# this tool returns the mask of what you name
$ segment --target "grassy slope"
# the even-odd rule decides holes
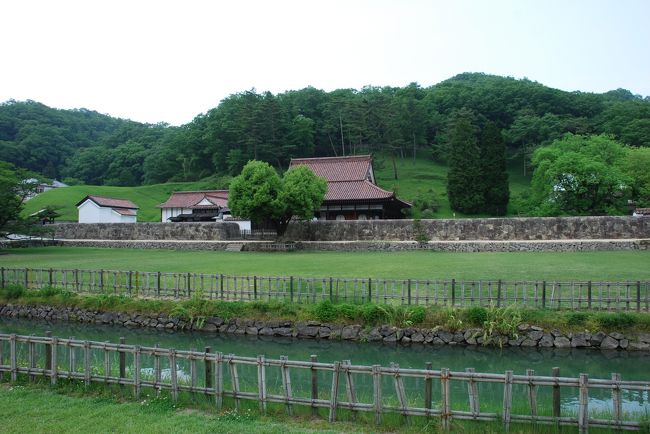
[[[650,251],[503,253],[448,253],[419,251],[411,252],[315,252],[263,253],[253,252],[231,253],[219,251],[187,251],[49,247],[45,248],[14,249],[5,251],[6,255],[0,255],[0,267],[57,267],[91,269],[113,269],[147,271],[171,271],[217,273],[247,275],[275,275],[395,278],[419,278],[426,279],[447,278],[466,279],[577,280],[650,280]]]
[[[75,205],[86,196],[90,194],[111,197],[129,199],[139,206],[138,221],[160,221],[160,210],[157,205],[167,200],[172,191],[195,190],[210,188],[206,183],[196,182],[192,183],[172,183],[132,187],[95,186],[85,185],[54,189],[37,196],[26,203],[23,214],[28,215],[49,205],[57,207],[62,215],[58,220],[67,221],[77,221],[77,210]]]
[[[447,166],[420,157],[414,161],[410,158],[396,160],[398,180],[395,180],[392,162],[389,157],[379,158],[375,166],[375,174],[378,185],[388,190],[395,190],[399,196],[409,201],[421,193],[426,193],[430,188],[434,191],[440,204],[440,208],[436,214],[436,218],[450,218],[454,216],[449,204],[446,192],[447,172]],[[530,180],[522,175],[521,160],[510,160],[508,170],[511,196],[521,193],[529,188]],[[465,217],[460,213],[456,213],[456,217]]]
[[[60,207],[61,221],[77,221],[77,214],[75,204],[89,194],[130,199],[139,206],[138,221],[160,221],[160,211],[156,206],[166,200],[172,191],[187,190],[196,190],[210,188],[210,184],[203,182],[173,183],[134,187],[93,186],[87,185],[50,190],[27,202],[23,214],[28,215],[49,205]],[[417,159],[414,164],[412,159],[400,159],[396,160],[399,180],[394,180],[392,161],[387,158],[379,158],[376,163],[375,172],[377,183],[385,189],[397,191],[398,195],[406,200],[412,200],[420,193],[426,193],[430,188],[435,192],[441,205],[435,217],[444,218],[453,216],[446,194],[446,185],[447,167],[429,160],[421,158]],[[517,162],[513,162],[509,170],[511,182],[510,186],[511,194],[528,189],[529,181],[521,175],[521,170]],[[457,217],[464,217],[459,212]]]

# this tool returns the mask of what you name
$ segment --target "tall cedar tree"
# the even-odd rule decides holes
[[[481,169],[480,171],[481,183],[483,187],[483,203],[482,212],[492,215],[502,216],[506,214],[509,197],[509,191],[508,174],[506,168],[506,149],[500,129],[492,122],[488,121],[484,127],[481,134],[480,155],[480,161]]]
[[[453,114],[448,125],[449,148],[449,169],[447,179],[447,189],[450,205],[453,210],[469,214],[481,212],[483,205],[483,194],[484,190],[482,178],[480,174],[481,166],[481,157],[477,139],[478,131],[476,117],[472,111],[466,108],[462,108]]]

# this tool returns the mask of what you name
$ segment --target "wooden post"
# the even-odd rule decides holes
[[[510,422],[511,418],[512,398],[512,391],[513,371],[506,371],[504,381],[503,406],[502,415],[505,432],[509,431]]]
[[[138,399],[140,398],[141,388],[141,347],[136,345],[134,349],[134,390],[135,398]]]
[[[36,368],[36,353],[35,344],[31,339],[28,343],[28,357],[29,367],[30,371]],[[36,379],[36,375],[30,373],[29,378],[29,382],[33,383]],[[0,345],[2,345],[1,341]]]
[[[338,400],[339,385],[341,362],[335,362],[334,365],[330,398],[330,402],[329,415],[328,419],[330,423],[336,421]]]
[[[329,279],[329,295],[330,301],[334,302],[333,297],[333,279],[331,276]]]
[[[172,398],[175,403],[178,399],[178,390],[177,373],[176,354],[176,350],[172,348],[169,351],[169,358],[170,374],[171,386]]]
[[[294,277],[292,276],[290,276],[290,282],[289,280],[290,286],[290,300],[293,304],[294,298]]]
[[[156,293],[158,297],[160,297],[161,291],[161,272],[157,272],[156,281]]]
[[[636,311],[639,312],[640,312],[641,308],[641,283],[642,282],[638,281],[636,283],[636,300],[637,304]]]
[[[382,407],[381,373],[381,365],[372,365],[373,387],[373,401],[375,417],[375,422],[378,426],[382,421],[382,413],[383,405]]]
[[[159,344],[154,344],[154,352],[153,356],[154,360],[154,388],[156,391],[157,395],[160,394],[161,388],[161,363],[160,356],[158,353]]]
[[[253,286],[254,296],[254,300],[257,300],[258,296],[257,289],[257,277],[255,276],[253,276]]]
[[[235,399],[235,403],[236,411],[240,411],[241,404],[241,400],[239,397],[239,378],[236,364],[232,361],[233,355],[232,353],[227,357],[229,358],[228,362],[230,371],[232,385],[233,391],[233,395]]]
[[[356,392],[352,374],[350,371],[351,361],[349,360],[344,360],[343,364],[345,372],[347,400],[351,404],[350,408],[352,413],[352,417],[356,422],[358,411],[353,408],[353,405],[357,403]]]
[[[104,270],[102,269],[101,268],[99,272],[100,280],[100,289],[103,294],[104,291]]]
[[[187,297],[190,298],[191,296],[191,275],[188,271],[186,278]]]
[[[119,354],[119,375],[120,387],[125,387],[122,383],[122,379],[123,381],[126,376],[126,355],[124,351],[120,349]],[[119,341],[119,345],[121,346],[125,345],[125,338],[120,336]]]
[[[51,267],[48,271],[48,282],[50,287],[52,288],[53,286],[53,270]]]
[[[224,284],[223,282],[224,276],[223,274],[219,274],[220,292],[220,299],[223,300],[224,298]]]
[[[501,305],[502,291],[502,282],[500,278],[497,283],[497,307],[500,307]]]
[[[318,371],[313,366],[311,369],[311,388],[312,410],[312,415],[317,417],[318,413],[318,407],[316,407],[315,402],[318,398]],[[316,355],[311,355],[310,358],[311,363],[317,363],[318,361]]]
[[[451,413],[450,409],[451,407],[451,403],[449,373],[449,368],[441,368],[441,421],[443,430],[449,431],[451,427]]]
[[[588,419],[589,421],[588,412],[588,375],[581,372],[579,379],[579,398],[578,421],[579,433],[584,433],[588,432]]]
[[[619,429],[622,419],[622,405],[620,383],[621,379],[621,375],[618,373],[612,373],[611,376],[613,382],[612,389],[613,416],[614,421]]]
[[[561,413],[560,408],[560,387],[557,383],[558,380],[556,379],[556,383],[553,387],[553,393],[552,391],[553,399],[553,417],[559,418]],[[552,376],[556,378],[559,377],[560,375],[560,367],[552,367]]]
[[[546,281],[543,281],[542,284],[542,308],[545,308],[546,306]]]
[[[47,371],[51,371],[52,367],[52,353],[51,344],[46,344],[45,347],[45,368]],[[46,331],[45,334],[46,337],[50,338],[53,336],[52,335],[51,331]]]
[[[258,397],[260,410],[265,413],[267,408],[266,397],[266,380],[265,359],[265,355],[258,355],[257,359],[258,375]]]
[[[214,373],[215,395],[215,403],[218,411],[221,410],[223,402],[223,353],[219,352],[216,355],[215,369]]]
[[[368,278],[368,302],[371,302],[372,300],[372,279],[370,278]]]
[[[405,423],[408,423],[408,403],[406,397],[403,381],[399,373],[399,364],[391,363],[391,367],[395,369],[396,371],[394,375],[394,385],[400,408],[402,412],[403,418]]]
[[[69,361],[68,379],[72,379],[74,375],[72,374],[76,372],[76,351],[75,349],[72,345],[68,344],[69,348],[68,347]],[[74,336],[70,336],[70,341],[75,340]]]
[[[588,304],[588,308],[591,309],[592,307],[592,284],[591,280],[587,282],[587,290]]]
[[[195,390],[197,383],[197,368],[195,356],[194,354],[196,350],[195,348],[190,348],[190,353],[188,358],[190,365],[190,388],[193,399],[195,396]]]
[[[90,342],[85,340],[83,345],[84,349],[84,381],[86,387],[90,386],[91,380],[92,371],[91,360],[91,355]]]
[[[103,353],[104,351],[104,380],[107,385],[108,383],[109,378],[111,375],[111,363],[110,356],[111,354],[106,347],[107,342],[105,342],[104,348]]]
[[[25,289],[29,289],[29,268],[25,268],[24,283],[24,285]]]
[[[16,334],[10,334],[10,362],[11,378],[11,382],[17,382],[17,357],[16,338]]]
[[[475,418],[480,414],[479,397],[477,384],[474,378],[469,378],[467,386],[468,390],[469,404],[470,411]],[[476,369],[472,368],[467,368],[466,371],[467,373],[474,374]]]
[[[531,369],[527,369],[527,376],[529,377],[528,390],[528,398],[531,415],[534,421],[536,420],[538,413],[537,411],[536,386],[534,382],[535,371]]]
[[[430,412],[432,408],[432,378],[426,376],[425,381],[424,406],[427,411],[427,416],[430,416]],[[426,362],[425,369],[428,370],[432,370],[432,362]]]
[[[407,290],[408,302],[407,300],[408,305],[411,305],[412,296],[411,295],[411,279],[408,279],[407,282]]]
[[[57,337],[53,337],[51,347],[51,358],[52,362],[51,369],[51,384],[56,386],[58,375],[58,365],[57,361],[58,339]]]
[[[456,284],[456,280],[454,279],[452,279],[451,284],[451,306],[453,307],[455,304],[455,300],[456,296],[455,294]]]
[[[2,267],[0,269],[0,287],[4,289],[5,287],[5,269],[6,268]]]
[[[293,416],[293,407],[290,402],[292,398],[292,392],[290,376],[289,368],[285,365],[288,359],[287,356],[280,356],[281,364],[281,370],[283,389],[286,405],[286,411],[289,416]]]
[[[211,348],[207,345],[204,349],[204,359],[205,383],[206,395],[209,395],[208,390],[212,388],[213,381],[212,366],[213,366],[212,361],[208,360],[209,353],[211,352]]]

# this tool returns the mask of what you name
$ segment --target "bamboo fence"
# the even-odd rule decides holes
[[[371,413],[379,425],[387,414],[401,415],[407,423],[411,417],[439,418],[443,429],[449,429],[453,420],[500,421],[506,431],[513,422],[573,426],[586,433],[590,427],[636,430],[642,426],[639,420],[630,420],[630,415],[623,411],[623,393],[637,392],[647,396],[650,391],[650,381],[622,381],[620,374],[613,373],[610,379],[594,379],[583,373],[577,378],[560,376],[559,368],[553,368],[553,376],[539,376],[531,369],[521,376],[508,370],[504,374],[480,373],[470,368],[463,372],[453,372],[445,368],[435,371],[429,362],[424,369],[404,369],[393,363],[390,367],[354,365],[348,360],[326,363],[318,362],[315,355],[308,361],[295,361],[283,356],[278,359],[268,359],[264,356],[248,357],[212,352],[208,346],[202,351],[128,345],[120,337],[120,343],[100,342],[53,337],[48,333],[43,337],[0,333],[0,380],[8,373],[10,381],[15,382],[21,374],[33,382],[37,376],[48,378],[53,386],[60,380],[82,380],[86,386],[96,383],[131,387],[136,398],[140,398],[144,388],[170,391],[173,400],[177,400],[181,392],[206,395],[213,398],[217,409],[222,409],[225,398],[231,398],[235,409],[240,410],[242,400],[256,401],[261,411],[266,411],[269,403],[284,405],[288,414],[293,414],[294,406],[310,407],[315,415],[325,408],[330,422],[337,420],[337,411],[348,411],[354,420],[360,412]],[[480,386],[487,383],[502,387],[502,405],[500,409],[482,407],[479,398]],[[594,390],[611,391],[611,409],[605,413],[589,409],[590,395]],[[578,390],[577,411],[560,410],[561,388],[574,388]],[[306,373],[310,387],[296,391],[291,380],[298,370]],[[370,394],[360,394],[356,385],[358,380],[371,383]],[[275,387],[266,380],[271,373],[280,378],[281,384]],[[418,379],[419,390],[405,385],[408,379]],[[552,405],[538,403],[539,397],[548,397]],[[458,400],[468,405],[469,411],[458,408]],[[461,388],[450,388],[452,382],[461,383]],[[182,364],[188,367],[189,373],[177,367]],[[440,396],[433,396],[435,382]],[[542,394],[540,389],[550,389],[551,393]],[[513,387],[518,387],[516,396]]]
[[[418,305],[441,305],[458,307],[515,305],[534,308],[650,311],[650,281],[593,282],[589,281],[462,280],[390,279],[278,276],[243,276],[199,273],[27,268],[2,268],[0,270],[0,288],[13,284],[31,289],[56,288],[82,294],[110,294],[135,297],[177,299],[199,298],[231,301],[278,300],[296,303],[316,303],[326,299],[336,302]]]

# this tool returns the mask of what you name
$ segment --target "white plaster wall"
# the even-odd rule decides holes
[[[87,200],[78,207],[78,223],[134,223],[138,220],[136,216],[124,216],[114,211],[110,208],[100,207],[90,200]]]

